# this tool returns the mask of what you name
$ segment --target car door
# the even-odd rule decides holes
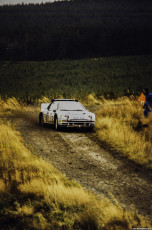
[[[57,103],[53,103],[49,105],[47,111],[46,118],[46,122],[49,123],[53,124],[54,122],[54,115],[57,108]]]

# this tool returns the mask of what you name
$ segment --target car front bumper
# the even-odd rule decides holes
[[[77,120],[71,120],[67,121],[66,122],[64,121],[60,122],[62,121],[59,121],[59,126],[68,127],[89,127],[87,128],[91,127],[94,127],[95,125],[95,121],[89,121],[85,120],[87,121]]]

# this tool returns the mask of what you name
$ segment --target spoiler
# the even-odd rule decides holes
[[[74,101],[78,102],[78,100],[76,99],[52,99],[51,101],[52,103],[56,101]]]

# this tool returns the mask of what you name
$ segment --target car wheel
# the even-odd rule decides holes
[[[55,117],[54,122],[54,128],[56,131],[59,130],[58,119],[59,118]]]
[[[90,127],[89,130],[91,132],[93,132],[94,128],[95,127]]]
[[[44,114],[40,113],[39,118],[39,124],[40,126],[44,126],[44,120],[43,115]]]

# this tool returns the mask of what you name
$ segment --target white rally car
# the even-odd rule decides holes
[[[56,130],[57,130],[61,127],[85,127],[90,129],[90,130],[94,128],[95,122],[95,114],[88,111],[82,104],[77,101],[79,100],[65,99],[55,99],[50,101],[52,102],[50,103],[42,103],[41,106],[41,111],[39,115],[39,125],[42,126],[46,123],[53,124],[55,129]]]

